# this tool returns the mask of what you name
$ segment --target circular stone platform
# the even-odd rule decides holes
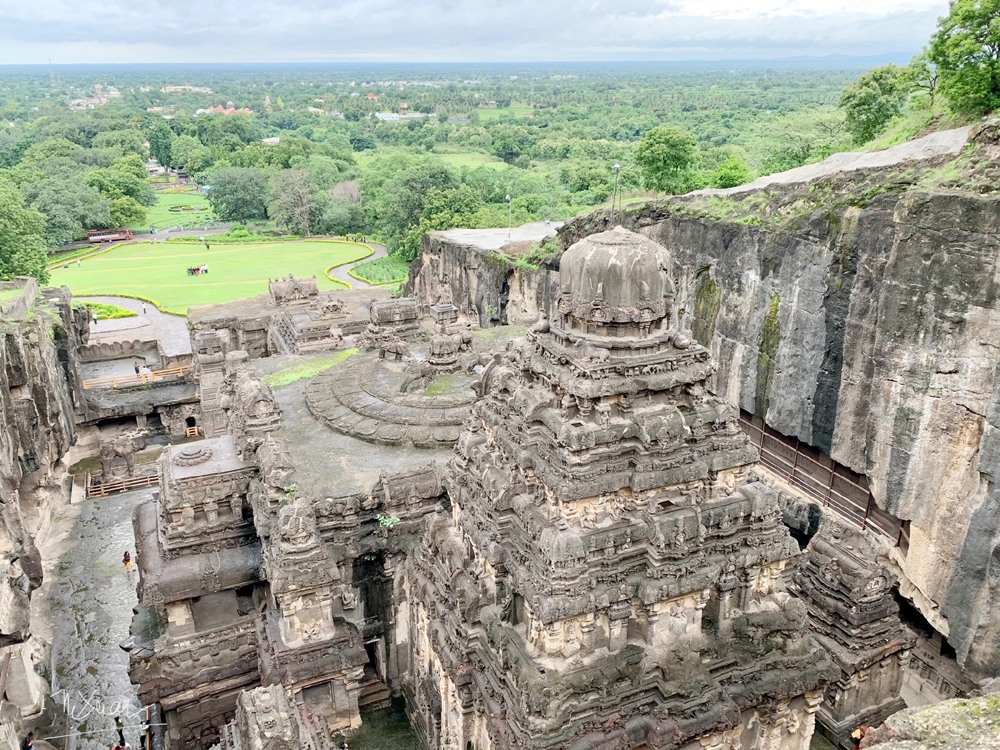
[[[404,362],[379,359],[377,352],[355,355],[313,378],[306,390],[306,402],[312,414],[336,431],[373,443],[428,448],[450,447],[456,443],[476,396],[473,387],[477,376],[463,373],[440,374],[425,384],[414,384],[407,394],[400,393],[400,386],[406,376]]]

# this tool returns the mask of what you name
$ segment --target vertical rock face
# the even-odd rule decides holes
[[[764,419],[772,429],[815,447],[868,478],[876,505],[910,524],[910,551],[894,553],[903,591],[957,650],[959,661],[974,672],[1000,675],[1000,584],[993,570],[1000,564],[1000,500],[996,488],[998,404],[996,369],[1000,360],[1000,314],[998,277],[1000,204],[996,195],[958,189],[917,189],[901,166],[899,174],[853,173],[838,180],[785,187],[734,198],[680,198],[639,207],[624,215],[623,223],[669,249],[673,259],[680,324],[710,350],[718,366],[709,387],[722,398]],[[536,308],[555,316],[559,274],[544,268],[528,276],[508,261],[505,274],[494,253],[486,266],[483,252],[438,237],[426,240],[423,257],[412,276],[414,292],[431,287],[423,280],[447,268],[463,268],[452,288],[456,305],[466,308],[501,295],[500,277],[508,288],[506,317]],[[598,214],[573,221],[561,230],[563,246],[608,226],[608,216]],[[994,131],[986,127],[974,137],[971,165],[998,161]],[[709,210],[714,199],[743,216],[739,221]],[[752,212],[769,200],[777,204],[766,221]],[[856,183],[874,186],[862,195]]]
[[[0,283],[0,422],[0,666],[5,683],[0,684],[0,706],[4,706],[3,693],[15,708],[14,716],[30,716],[41,710],[42,691],[32,663],[36,656],[27,642],[31,635],[29,595],[42,584],[42,562],[34,539],[46,531],[50,496],[64,491],[61,477],[53,469],[75,440],[74,401],[78,381],[74,361],[75,348],[87,339],[87,316],[72,309],[67,289],[45,289],[40,292],[34,279],[24,277]]]
[[[552,316],[487,368],[473,416],[447,474],[453,517],[433,521],[407,572],[406,636],[411,653],[411,715],[427,747],[557,748],[686,747],[808,748],[822,687],[833,671],[827,657],[805,634],[804,606],[781,590],[781,570],[798,549],[781,522],[777,499],[766,486],[746,479],[757,453],[738,426],[736,410],[704,388],[714,369],[709,352],[675,327],[673,261],[663,246],[619,227],[574,244],[561,260],[561,293]]]

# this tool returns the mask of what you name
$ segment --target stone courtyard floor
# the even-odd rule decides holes
[[[53,726],[35,734],[69,750],[105,750],[117,741],[113,717],[119,714],[125,726],[126,740],[135,748],[144,727],[144,714],[127,673],[129,656],[117,645],[128,637],[136,597],[137,571],[126,572],[121,561],[125,549],[135,554],[131,517],[134,506],[151,497],[151,489],[53,508],[52,526],[41,547],[45,569],[43,586],[32,596],[32,622],[45,625],[35,628],[38,636],[52,644],[50,664],[52,696],[57,715]]]

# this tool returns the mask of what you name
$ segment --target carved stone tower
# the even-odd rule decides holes
[[[705,389],[714,367],[708,351],[677,329],[670,254],[652,240],[620,228],[580,240],[562,256],[558,317],[540,322],[485,369],[479,399],[447,472],[451,514],[433,518],[407,569],[396,619],[398,648],[409,651],[407,696],[412,720],[425,747],[449,750],[681,748],[801,750],[808,748],[823,687],[836,672],[827,656],[805,633],[805,607],[782,590],[781,571],[798,549],[782,524],[776,498],[764,485],[747,481],[757,453],[738,426],[736,409]]]

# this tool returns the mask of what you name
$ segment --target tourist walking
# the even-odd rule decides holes
[[[140,366],[138,362],[134,362],[134,369],[135,375],[139,375],[140,373]]]
[[[124,567],[126,571],[130,571],[132,567],[132,561],[130,553],[127,549],[124,553],[122,561]],[[118,724],[116,716],[116,725]],[[124,742],[124,739],[121,741]]]
[[[34,747],[33,740],[34,735],[33,732],[29,732],[23,740],[21,744],[21,750],[33,750]]]
[[[119,715],[114,717],[115,724],[119,739],[119,744],[124,747],[126,744],[123,731],[124,726]],[[127,555],[130,553],[126,552],[125,554]]]
[[[146,306],[145,302],[142,302],[141,306],[142,314],[145,315],[146,313]]]

